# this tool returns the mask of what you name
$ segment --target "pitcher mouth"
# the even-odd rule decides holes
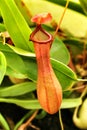
[[[51,43],[53,40],[53,36],[44,30],[41,26],[42,25],[37,25],[36,29],[32,32],[30,36],[30,40],[36,43],[43,44],[45,44],[49,42]],[[47,38],[48,39],[42,40],[41,40],[37,38],[35,38],[35,36],[40,30]]]

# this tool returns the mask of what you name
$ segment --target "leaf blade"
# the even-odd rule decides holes
[[[82,101],[81,98],[72,98],[68,99],[63,99],[63,101],[61,105],[61,108],[64,109],[69,108],[73,108],[78,106],[81,105]]]
[[[50,57],[55,59],[61,62],[62,62],[67,65],[68,64],[70,59],[70,55],[67,48],[66,47],[62,41],[58,38],[56,38],[53,43],[50,51]],[[62,50],[62,54],[61,52]]]
[[[26,82],[22,83],[10,86],[11,87],[0,88],[0,97],[13,97],[22,95],[33,91],[36,89],[36,84],[32,82]]]
[[[1,12],[4,20],[5,25],[7,29],[7,30],[9,33],[13,41],[13,42],[15,45],[16,46],[23,49],[28,50],[29,50],[29,36],[31,32],[31,29],[30,29],[22,15],[18,9],[14,1],[10,0],[6,1],[8,0],[1,0],[0,3]],[[14,14],[17,14],[17,17],[15,17],[16,15]],[[8,11],[8,16],[7,14]]]
[[[5,99],[7,98],[0,98],[0,102],[12,103],[17,105],[26,109],[42,109],[37,99],[31,100],[33,99],[29,100],[25,100],[21,99],[22,100],[18,99],[10,98]],[[81,98],[76,98],[74,99],[63,99],[61,107],[62,109],[67,108],[73,108],[79,106],[82,102]]]

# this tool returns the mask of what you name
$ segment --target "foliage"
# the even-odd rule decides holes
[[[33,114],[36,109],[42,109],[36,97],[34,92],[36,91],[37,72],[37,68],[36,57],[34,52],[34,48],[32,43],[29,39],[31,33],[35,26],[30,20],[33,15],[43,12],[49,12],[51,13],[53,17],[53,21],[49,24],[43,25],[44,29],[45,27],[48,32],[54,34],[55,29],[59,22],[61,16],[63,12],[64,8],[66,2],[63,0],[57,0],[59,1],[54,0],[48,1],[50,0],[28,0],[30,1],[22,0],[0,0],[0,35],[0,102],[11,103],[15,104],[25,109],[29,109],[28,117]],[[80,52],[81,53],[83,49],[83,44],[86,38],[87,29],[86,24],[87,26],[87,16],[86,18],[87,11],[84,2],[86,2],[85,0],[83,1],[80,0],[82,4],[82,6],[78,3],[70,2],[69,8],[68,8],[61,25],[58,38],[57,36],[53,43],[50,53],[51,58],[50,58],[52,66],[57,77],[62,87],[64,97],[62,102],[61,109],[77,107],[78,106],[82,103],[82,99],[76,95],[73,99],[72,96],[72,87],[80,80],[77,75],[68,65],[70,62],[71,56],[69,51],[66,46],[70,46],[72,50],[73,55],[77,56],[76,55]],[[8,130],[10,130],[10,129],[2,115],[0,115],[0,121],[2,125],[2,127]],[[5,78],[6,78],[9,77],[9,79],[7,83],[3,83]],[[21,121],[20,126],[23,122],[27,117],[26,115],[25,118],[23,116],[23,121]],[[6,30],[9,34],[9,36],[6,35],[5,32]],[[16,125],[14,129],[18,129]],[[11,43],[12,44],[9,44],[9,39]],[[11,79],[11,83],[9,85],[9,83]],[[14,44],[14,46],[10,45]],[[44,112],[44,116],[46,115]],[[84,40],[80,39],[83,38]],[[83,9],[81,9],[84,8],[84,12]],[[39,117],[41,116],[40,114]]]

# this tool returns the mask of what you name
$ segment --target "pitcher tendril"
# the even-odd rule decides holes
[[[52,68],[50,61],[50,47],[53,41],[53,36],[47,32],[42,28],[41,24],[43,24],[51,20],[52,18],[51,14],[49,13],[45,13],[37,15],[31,19],[33,20],[31,21],[36,22],[37,25],[35,29],[32,33],[30,37],[30,40],[33,41],[35,50],[37,63],[38,67],[38,71],[37,88],[37,96],[40,103],[43,109],[47,112],[51,114],[53,114],[57,112],[60,108],[62,100],[62,89],[60,84]]]
[[[63,19],[67,8],[69,4],[69,0],[67,0],[63,13],[60,19],[59,24],[57,27],[53,37],[54,40],[55,38],[55,37],[59,29]]]

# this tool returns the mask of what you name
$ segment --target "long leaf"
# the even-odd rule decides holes
[[[16,47],[9,45],[8,45],[14,52],[20,55],[25,56],[31,57],[35,57],[35,53],[30,52],[17,47]]]
[[[36,88],[36,84],[32,82],[26,82],[22,83],[10,86],[11,87],[0,88],[0,97],[9,97],[18,96],[34,91]]]
[[[29,50],[30,43],[29,42],[29,36],[31,32],[31,29],[30,29],[22,15],[18,9],[14,1],[15,0],[0,0],[0,6],[2,17],[3,17],[6,28],[10,35],[12,40],[13,40],[13,42],[15,45],[16,46],[23,49],[28,50]]]
[[[26,109],[41,109],[41,107],[38,101],[39,100],[33,99],[35,100],[30,99],[32,100],[21,100],[23,99],[19,100],[21,99],[7,98],[0,98],[0,102],[11,103],[15,104]],[[77,98],[73,99],[63,99],[61,107],[62,109],[65,108],[72,108],[78,106],[82,103],[82,100],[80,98]]]
[[[21,57],[15,53],[12,53],[4,52],[4,56],[5,55],[8,67],[10,67],[12,69],[16,72],[20,72],[22,74],[26,74],[26,72],[24,68],[25,68],[25,65]]]
[[[64,109],[69,108],[73,108],[77,106],[81,105],[82,101],[81,98],[71,98],[67,99],[63,99],[63,101],[61,105],[61,108]]]
[[[62,86],[63,91],[64,90],[68,88],[72,87],[73,84],[77,82],[77,77],[75,73],[67,66],[60,62],[51,58],[51,62],[56,75]]]
[[[14,50],[14,48],[12,45],[11,48],[7,45],[5,44],[4,46],[1,41],[0,47],[0,51],[2,51],[6,58],[7,64],[6,75],[9,75],[16,78],[27,78],[26,74],[25,65],[23,61],[20,55],[27,56],[29,57],[33,57],[31,56],[35,57],[35,54],[22,49],[15,47],[15,51],[17,51],[18,54],[16,54],[13,50]],[[18,53],[19,54],[20,54],[19,56]]]
[[[38,101],[39,100],[32,100],[34,99],[28,100],[21,100],[23,99],[19,100],[21,99],[9,98],[0,98],[0,102],[11,103],[15,104],[26,109],[40,109],[41,107]]]
[[[58,38],[56,38],[53,43],[51,49],[50,54],[51,58],[55,59],[64,63],[64,64],[68,64],[70,59],[70,56],[68,50],[62,41]],[[61,52],[62,52],[62,53],[61,54]]]
[[[6,75],[14,78],[22,79],[26,79],[28,77],[26,75],[18,71],[14,71],[16,70],[12,68],[8,66],[7,65],[6,74]]]

